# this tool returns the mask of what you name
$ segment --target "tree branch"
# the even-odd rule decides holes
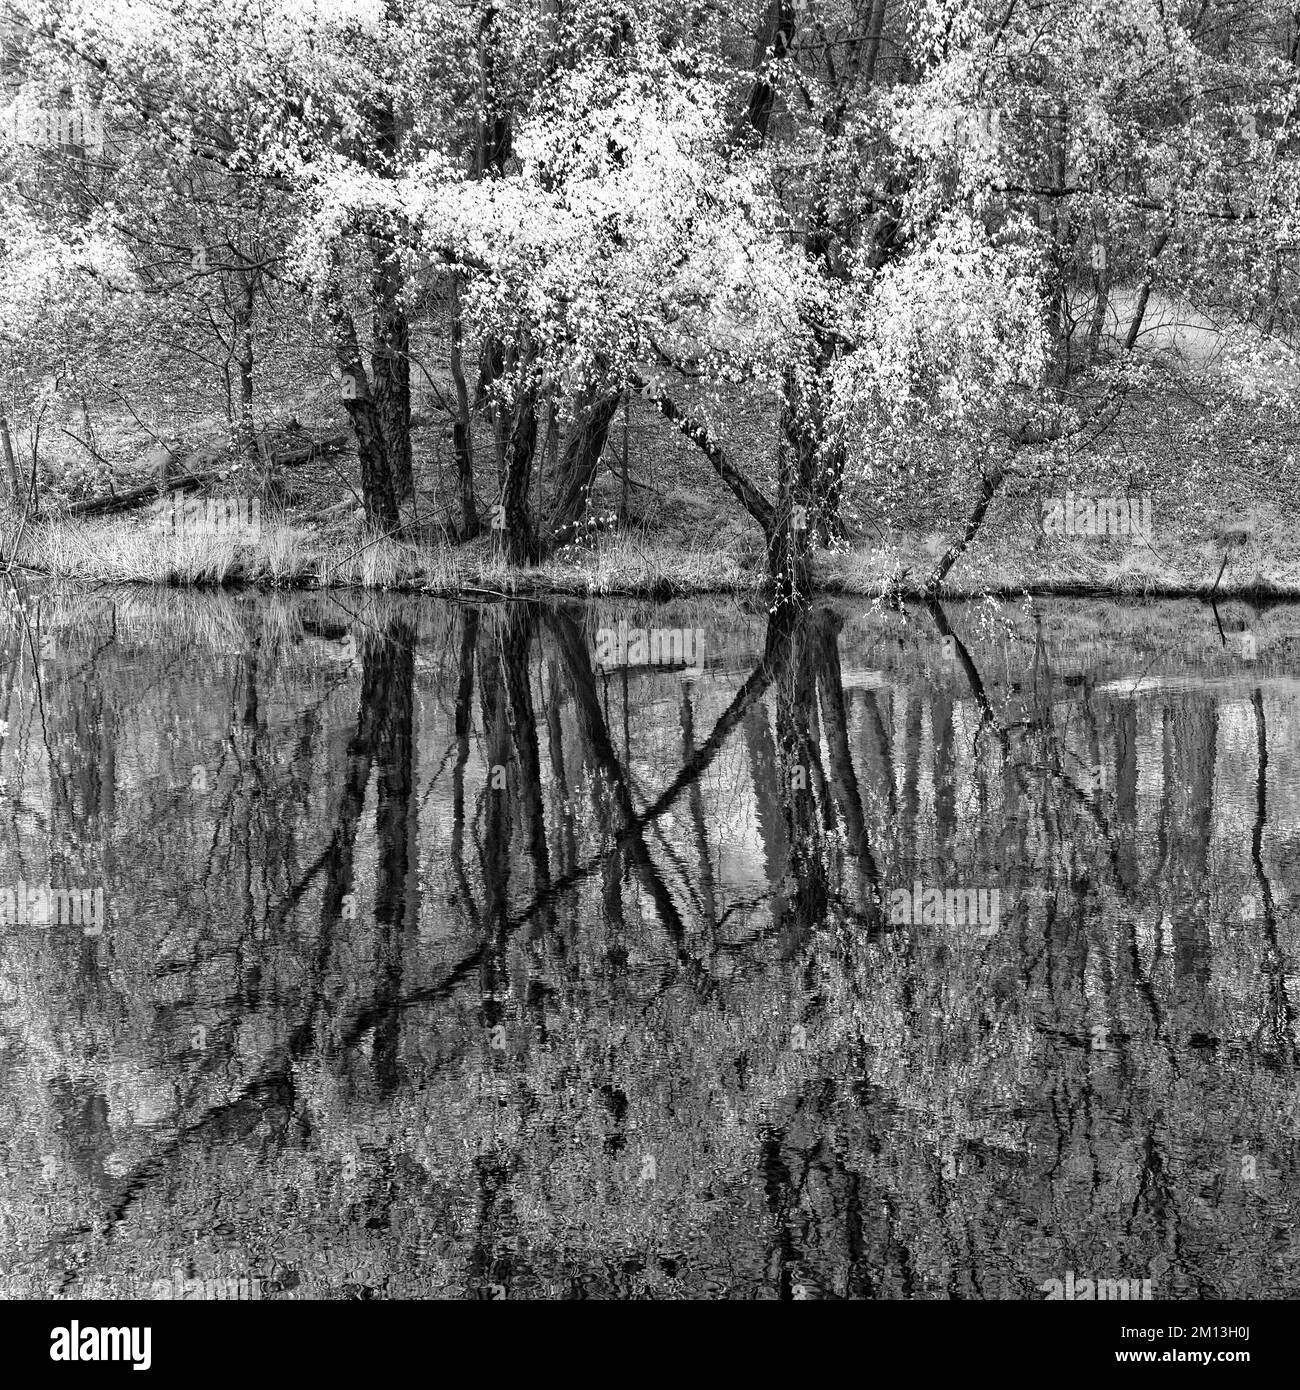
[[[629,382],[639,393],[653,401],[661,414],[687,438],[701,449],[717,473],[732,491],[748,514],[758,522],[766,535],[770,534],[776,523],[775,509],[743,471],[730,460],[723,449],[713,438],[704,424],[688,414],[654,387],[647,379],[632,370],[629,374]]]

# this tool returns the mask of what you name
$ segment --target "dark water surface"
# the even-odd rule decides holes
[[[9,593],[0,622],[0,1292],[16,1296],[356,1297],[1043,1298],[1056,1281],[1146,1280],[1155,1299],[1300,1294],[1297,1180],[1300,950],[1300,612],[1176,604],[973,604],[895,612],[835,601],[783,626],[736,602],[457,605],[353,596],[58,595]]]

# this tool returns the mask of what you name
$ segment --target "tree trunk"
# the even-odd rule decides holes
[[[258,457],[252,409],[254,397],[254,366],[253,315],[257,284],[256,276],[243,270],[240,274],[240,295],[234,310],[234,344],[239,383],[238,417],[235,426],[237,452],[254,464]]]
[[[1050,377],[1057,385],[1068,379],[1070,364],[1066,262],[1073,236],[1071,215],[1062,198],[1052,201],[1049,218],[1050,246],[1046,256],[1046,281],[1047,325],[1050,337]],[[1064,190],[1067,183],[1068,114],[1062,102],[1048,116],[1047,163],[1044,178],[1046,185],[1058,191]]]
[[[540,548],[528,499],[528,490],[537,441],[536,396],[530,383],[522,380],[516,387],[516,394],[508,414],[502,408],[498,413],[498,430],[504,465],[504,476],[500,507],[493,519],[493,533],[498,551],[508,562],[520,565],[535,564],[540,557]]]
[[[769,567],[780,599],[794,601],[807,597],[811,588],[810,559],[810,533],[825,526],[818,488],[818,457],[822,420],[815,400],[816,386],[801,389],[792,366],[784,374],[780,430],[776,521],[768,536]],[[819,361],[814,367],[815,384],[824,365]]]
[[[1098,354],[1109,301],[1112,277],[1107,246],[1105,239],[1098,239],[1095,245],[1100,248],[1103,259],[1102,264],[1097,268],[1094,281],[1095,301],[1089,324],[1086,346],[1086,356],[1089,364],[1094,363]]]
[[[455,456],[461,513],[460,540],[466,541],[476,536],[481,528],[474,488],[474,471],[471,408],[464,371],[462,354],[463,326],[461,311],[461,278],[458,272],[453,272],[451,289],[452,299],[452,314],[450,334],[450,367],[456,395],[457,413],[453,426],[453,448]]]
[[[373,405],[397,500],[410,500],[414,495],[410,430],[411,402],[409,324],[401,302],[405,279],[397,245],[389,227],[380,224],[371,228],[372,355]],[[400,113],[391,94],[385,93],[371,112],[374,140],[365,160],[371,171],[386,179],[395,179],[399,172],[399,152],[409,120]],[[387,20],[398,27],[402,24],[404,7],[396,0],[386,0]]]
[[[619,516],[620,525],[627,525],[629,517],[629,428],[630,396],[624,392],[623,401],[623,420],[621,462],[621,492]]]
[[[494,48],[499,12],[495,4],[489,4],[483,15],[479,29],[480,109],[475,156],[475,176],[481,178],[491,171],[501,175],[512,147],[512,130],[509,110],[502,111],[495,104],[496,69]]]
[[[758,523],[765,535],[770,535],[776,524],[776,510],[753,482],[710,435],[704,424],[691,416],[667,396],[655,393],[653,400],[658,411],[686,437],[700,448],[713,468],[734,494],[744,509]],[[630,372],[629,384],[644,395],[652,393],[649,383],[636,372]]]
[[[372,292],[374,297],[372,367],[374,403],[398,500],[410,500],[414,495],[410,422],[411,412],[409,323],[400,302],[403,275],[396,247],[389,238],[372,238],[373,277]]]
[[[806,521],[813,511],[812,493],[806,482],[808,455],[791,470],[783,441],[778,503],[775,508],[746,474],[729,457],[704,426],[663,394],[652,397],[659,412],[703,451],[711,465],[763,531],[767,550],[769,575],[783,605],[808,593],[811,588],[810,562]],[[650,393],[649,383],[635,372],[629,373],[629,384],[644,394]]]
[[[868,88],[872,85],[880,48],[886,8],[886,0],[874,0],[868,24],[867,44],[863,67],[863,81]]]
[[[22,493],[22,485],[13,449],[8,418],[0,413],[0,445],[3,449],[11,506],[15,511],[18,507]]]
[[[794,6],[787,0],[772,0],[763,16],[761,27],[756,37],[753,63],[756,76],[751,88],[747,112],[747,121],[762,141],[766,138],[775,99],[775,90],[767,75],[770,64],[785,57],[794,37],[796,22]]]
[[[565,532],[583,516],[588,503],[590,492],[621,398],[620,394],[588,395],[579,422],[570,433],[552,500],[546,515],[545,531],[548,537]]]
[[[362,361],[354,321],[343,303],[337,285],[332,284],[326,293],[326,307],[332,329],[336,361],[342,372],[344,403],[356,434],[364,505],[367,519],[371,525],[386,531],[395,531],[399,524],[397,501],[380,419]]]
[[[1124,347],[1126,352],[1131,352],[1135,346],[1147,308],[1150,294],[1155,275],[1155,262],[1169,239],[1170,231],[1166,228],[1154,239],[1148,254],[1148,266],[1138,291],[1134,312],[1126,337]]]

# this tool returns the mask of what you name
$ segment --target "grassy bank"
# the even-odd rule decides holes
[[[452,595],[461,593],[501,596],[549,593],[587,595],[758,591],[762,573],[731,551],[683,551],[665,541],[626,533],[531,568],[509,567],[494,556],[485,540],[458,547],[410,544],[368,534],[365,530],[327,534],[285,523],[265,524],[255,540],[224,534],[194,536],[159,533],[121,518],[89,521],[51,520],[29,528],[17,548],[17,562],[33,571],[58,579],[100,584],[135,582],[170,586],[347,587]]]
[[[154,531],[135,519],[55,520],[30,525],[16,544],[18,564],[54,579],[100,585],[131,583],[192,587],[253,586],[267,588],[345,587],[449,595],[512,597],[539,594],[664,596],[705,592],[758,593],[765,587],[761,546],[733,544],[709,548],[637,530],[609,533],[592,545],[568,547],[539,567],[516,568],[497,560],[485,539],[462,546],[397,542],[356,528],[326,532],[282,521],[265,524],[255,539],[234,534],[176,535]],[[953,598],[998,594],[1178,596],[1243,595],[1300,598],[1300,549],[1283,519],[1259,508],[1251,535],[1224,537],[1221,525],[1204,538],[1188,537],[1174,547],[1132,539],[1045,538],[1027,524],[1013,525],[1006,516],[992,524],[950,571],[941,593]],[[950,537],[935,533],[896,535],[878,544],[816,553],[813,571],[819,590],[847,595],[919,597]]]
[[[347,456],[287,472],[259,533],[178,534],[153,528],[145,511],[78,520],[56,514],[17,533],[0,518],[0,555],[55,578],[98,584],[130,582],[179,586],[340,587],[479,596],[546,594],[649,596],[713,592],[758,594],[765,586],[763,538],[695,448],[639,401],[632,415],[632,490],[624,500],[613,465],[601,469],[590,496],[590,514],[608,515],[627,502],[628,524],[563,548],[543,565],[519,570],[500,563],[485,537],[460,547],[445,536],[447,484],[434,426],[417,430],[417,496],[404,541],[368,533],[353,502],[338,502],[340,480],[356,470]],[[1300,472],[1293,450],[1295,422],[1273,402],[1243,402],[1203,385],[1192,393],[1180,373],[1172,372],[1126,405],[1120,424],[1079,452],[1034,456],[998,490],[975,540],[948,573],[942,593],[953,598],[992,594],[1300,597],[1300,533],[1294,524]],[[921,595],[946,548],[964,532],[975,495],[975,477],[937,462],[931,472],[879,487],[860,481],[848,519],[855,532],[848,548],[814,556],[814,579],[821,591],[851,595]],[[1143,499],[1149,506],[1150,534],[1098,537],[1044,534],[1044,506],[1068,494]],[[728,447],[769,487],[772,429],[758,419]],[[480,496],[491,494],[491,478],[481,480]]]

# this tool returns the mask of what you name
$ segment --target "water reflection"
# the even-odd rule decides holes
[[[779,622],[730,602],[458,605],[385,598],[8,594],[0,718],[0,890],[40,886],[50,904],[102,892],[102,931],[58,909],[0,925],[2,1289],[11,1296],[375,1297],[1044,1297],[1054,1282],[1149,1280],[1155,1297],[1279,1296],[1297,1290],[1296,1178],[1300,720],[1290,610],[1219,616],[1194,605],[921,608],[903,614],[832,602]],[[620,626],[665,636],[653,649],[607,639]]]

